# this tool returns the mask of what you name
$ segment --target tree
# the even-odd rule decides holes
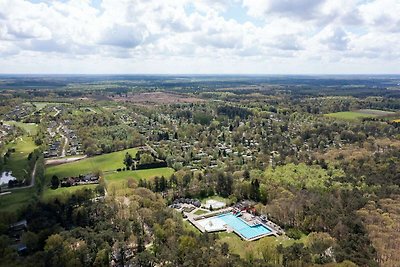
[[[60,183],[59,178],[55,175],[53,175],[51,179],[51,188],[53,189],[57,189],[59,187]]]
[[[260,199],[260,185],[258,179],[256,179],[252,181],[251,184],[250,198],[255,201],[259,201]]]
[[[132,166],[133,162],[133,159],[131,155],[127,152],[126,151],[125,157],[123,162],[127,169],[128,169]]]

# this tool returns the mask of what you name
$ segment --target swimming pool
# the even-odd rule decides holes
[[[228,213],[229,214],[223,214],[218,216],[218,218],[222,220],[231,227],[237,232],[241,235],[247,239],[251,239],[257,236],[268,234],[272,231],[263,225],[249,226],[246,222],[232,214]]]

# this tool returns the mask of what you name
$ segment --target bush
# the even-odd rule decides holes
[[[302,236],[303,234],[299,229],[295,228],[291,228],[287,230],[286,233],[287,236],[296,240],[299,240]]]

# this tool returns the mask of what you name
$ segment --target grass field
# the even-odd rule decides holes
[[[382,116],[392,115],[395,113],[393,112],[385,111],[381,110],[367,109],[359,109],[361,110],[354,111],[350,111],[340,112],[325,114],[325,116],[344,120],[358,120],[364,118],[374,118]]]
[[[244,241],[238,236],[234,233],[222,232],[218,234],[220,238],[218,241],[220,243],[227,243],[231,252],[238,255],[242,258],[246,258],[249,257],[249,254],[252,254],[254,258],[262,258],[261,250],[267,246],[277,246],[281,244],[285,247],[300,242],[305,242],[308,236],[305,236],[299,240],[290,239],[285,236],[274,237],[276,236],[265,237],[255,241],[247,242],[249,241]]]
[[[34,188],[25,188],[27,189],[14,190],[11,194],[0,196],[0,211],[6,211],[10,212],[17,211],[28,204],[34,194]]]
[[[164,176],[165,178],[169,178],[174,172],[175,171],[171,168],[166,167],[164,168],[158,168],[141,170],[116,172],[104,175],[109,187],[111,184],[122,184],[128,180],[130,178],[135,179],[133,180],[145,179],[149,179],[156,176]]]
[[[205,214],[210,212],[203,210],[200,209],[195,212],[193,213],[196,215],[200,215]]]
[[[27,136],[23,136],[18,138],[12,142],[7,145],[8,148],[14,148],[15,152],[11,153],[11,155],[4,168],[5,171],[12,171],[12,175],[18,179],[22,179],[26,176],[31,174],[27,174],[28,155],[37,147],[34,143],[32,138]]]
[[[79,190],[86,188],[91,189],[95,189],[97,185],[96,184],[92,184],[90,185],[84,185],[69,187],[64,187],[56,189],[55,190],[48,187],[45,189],[42,196],[42,200],[47,201],[55,197],[58,197],[62,199],[67,199],[69,195],[70,195]]]
[[[33,123],[27,123],[12,121],[5,121],[4,124],[9,125],[14,125],[19,127],[23,129],[30,135],[35,135],[37,132],[38,125]]]
[[[87,174],[93,172],[97,170],[106,171],[113,171],[119,168],[124,168],[123,162],[126,152],[129,152],[132,156],[136,156],[137,149],[135,148],[125,150],[111,153],[88,158],[78,161],[55,166],[48,167],[46,170],[46,178],[49,179],[54,175],[56,175],[60,178],[72,176],[77,176],[81,174]]]
[[[64,104],[69,104],[67,103],[50,102],[32,102],[32,104],[34,104],[36,106],[36,110],[39,111],[46,107],[46,106],[50,105],[54,106],[58,106]]]

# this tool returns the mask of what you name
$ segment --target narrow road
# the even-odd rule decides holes
[[[68,144],[69,140],[63,133],[63,132],[59,130],[63,127],[63,126],[62,122],[57,129],[57,133],[59,133],[64,141],[62,151],[61,149],[61,153],[60,157],[63,158],[66,156],[66,148]]]

